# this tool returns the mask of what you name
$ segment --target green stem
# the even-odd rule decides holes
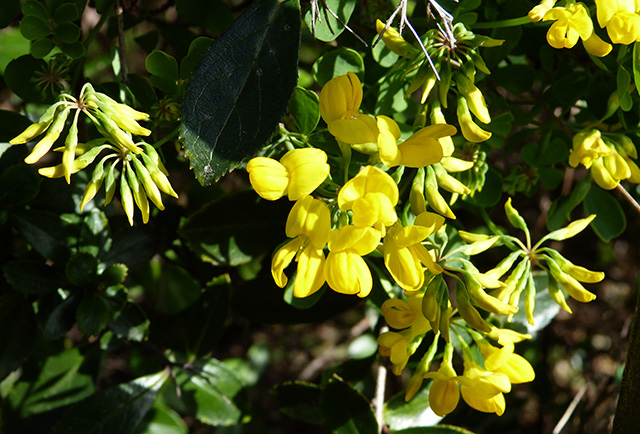
[[[490,29],[510,27],[518,26],[531,23],[531,20],[526,16],[522,17],[505,20],[478,23],[471,25],[471,29]]]
[[[175,137],[179,134],[179,127],[176,127],[173,131],[161,139],[155,142],[153,146],[156,149],[160,148],[162,145]]]

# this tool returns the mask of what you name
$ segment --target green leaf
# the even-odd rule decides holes
[[[37,78],[36,71],[42,71],[46,68],[46,64],[42,59],[37,59],[30,55],[25,55],[13,60],[7,64],[4,73],[4,79],[8,87],[21,98],[30,102],[53,102],[54,98],[51,92],[46,93],[32,84]]]
[[[197,178],[202,185],[207,186],[235,168],[246,157],[253,154],[268,141],[280,121],[297,82],[297,66],[300,34],[299,1],[258,0],[254,2],[232,25],[221,37],[212,43],[194,72],[186,91],[183,107],[181,130],[186,153]]]
[[[146,336],[149,325],[149,321],[144,311],[135,303],[127,302],[122,310],[115,314],[109,324],[109,328],[118,336],[124,339],[129,339],[135,341],[142,341]]]
[[[532,166],[541,167],[550,165],[566,161],[569,155],[569,150],[564,141],[559,139],[556,139],[548,141],[543,141],[539,143],[530,143],[524,146],[520,152],[524,162]]]
[[[633,101],[630,94],[629,89],[631,82],[631,76],[629,72],[621,65],[619,65],[617,75],[617,92],[620,103],[620,106],[623,111],[629,111],[633,105]]]
[[[44,21],[46,21],[50,18],[45,7],[42,3],[36,0],[27,0],[22,6],[21,10],[24,16],[28,16],[32,15],[37,17]]]
[[[429,390],[432,382],[427,382],[423,386],[409,402],[404,401],[405,392],[401,392],[386,402],[384,406],[383,415],[384,420],[391,431],[396,431],[410,428],[435,425],[443,418],[438,416],[430,409],[429,402]]]
[[[475,193],[474,197],[466,196],[465,200],[476,206],[483,207],[491,207],[499,202],[502,196],[502,184],[503,178],[499,172],[494,167],[490,167],[486,174],[485,183],[481,191]]]
[[[98,260],[92,255],[85,252],[72,256],[66,266],[65,272],[67,277],[72,284],[80,286],[85,286],[95,281],[97,272]]]
[[[127,434],[134,433],[136,427],[144,417],[151,407],[158,392],[168,376],[168,370],[151,375],[138,378],[131,382],[122,384],[114,388],[102,391],[76,404],[63,415],[54,428],[54,434],[97,434],[110,433]]]
[[[123,283],[128,273],[128,267],[124,264],[110,264],[100,275],[100,280],[105,286],[109,286],[116,285]]]
[[[134,434],[188,434],[188,427],[180,415],[169,407],[156,400],[151,408],[136,428]]]
[[[316,18],[315,23],[312,23],[312,12],[310,7],[305,15],[304,20],[310,32],[315,28],[315,38],[324,42],[332,41],[338,37],[345,29],[343,25],[329,12],[324,8],[327,7],[337,15],[344,24],[348,24],[350,18],[355,8],[356,0],[326,0],[325,4],[319,3],[320,11]]]
[[[7,205],[16,205],[26,203],[35,198],[38,192],[42,177],[37,174],[31,167],[22,164],[12,166],[3,171],[0,175],[0,204]]]
[[[378,434],[378,424],[368,399],[360,392],[344,381],[339,376],[335,375],[329,380],[322,393],[321,400],[321,408],[327,424],[333,433],[340,434]]]
[[[313,78],[320,86],[324,86],[332,78],[352,72],[358,76],[361,82],[364,80],[364,62],[359,53],[351,49],[343,48],[330,51],[318,59],[314,64],[312,70]]]
[[[195,302],[201,296],[202,288],[198,281],[192,277],[188,271],[181,267],[176,265],[171,264],[166,267],[159,283],[158,305],[157,306],[158,310],[164,313],[176,313],[185,309]]]
[[[27,128],[32,123],[28,118],[13,111],[5,110],[0,110],[0,142],[8,142]],[[8,182],[13,176],[0,180],[0,197],[5,196],[10,189],[4,187],[5,182]],[[27,155],[26,153],[21,157],[16,159],[16,163]],[[15,177],[13,183],[17,182],[17,178],[25,175],[20,175]],[[41,179],[42,177],[34,173],[33,176]],[[23,166],[22,162],[16,165]],[[19,186],[15,185],[12,187],[16,188]],[[8,168],[4,168],[3,170],[8,170]],[[1,176],[8,176],[6,175],[0,175]]]
[[[17,260],[5,263],[2,267],[3,273],[6,280],[14,289],[27,294],[41,294],[56,291],[66,283],[63,277],[58,274],[53,268],[41,262],[28,261],[24,260]]]
[[[73,59],[78,59],[84,56],[85,52],[84,46],[81,42],[77,41],[69,44],[63,43],[60,47],[64,53]]]
[[[30,47],[30,52],[33,56],[33,57],[37,59],[41,59],[45,57],[52,51],[55,46],[55,44],[52,39],[44,38],[33,41]]]
[[[60,337],[67,333],[75,323],[75,315],[77,306],[80,300],[78,294],[73,294],[60,302],[50,313],[45,323],[43,333],[46,338],[52,340]]]
[[[133,270],[147,263],[152,256],[160,249],[161,245],[160,234],[146,227],[134,227],[114,233],[111,247],[105,255],[101,259],[105,264],[122,263],[126,264],[129,269]]]
[[[21,33],[25,38],[30,40],[34,40],[47,37],[51,32],[49,26],[46,22],[34,15],[30,15],[23,18],[20,23],[20,29]]]
[[[188,329],[188,336],[186,340],[186,352],[191,356],[203,356],[211,352],[222,336],[227,317],[229,295],[230,289],[228,282],[212,284],[207,288],[198,301],[189,311],[191,320]]]
[[[190,45],[187,55],[180,61],[180,79],[186,80],[190,78],[194,70],[200,62],[204,54],[214,40],[208,37],[200,36],[193,40]]]
[[[504,67],[494,69],[489,77],[493,83],[513,93],[522,94],[529,91],[533,88],[533,84],[536,74],[533,68],[527,65],[517,64],[511,64]]]
[[[77,323],[81,331],[88,336],[96,336],[106,327],[109,322],[111,311],[109,305],[102,295],[96,292],[93,292],[83,298],[78,307],[76,314]]]
[[[281,411],[288,416],[308,423],[320,425],[324,425],[324,418],[320,406],[322,391],[317,385],[310,383],[299,381],[287,382],[274,386],[270,391]]]
[[[157,98],[156,92],[148,78],[135,74],[128,74],[129,81],[128,86],[136,100],[145,111],[149,111],[153,105],[157,103],[158,99]]]
[[[636,91],[640,93],[640,42],[635,42],[633,49],[633,70],[634,82],[636,87]]]
[[[30,353],[35,343],[37,336],[37,324],[32,306],[26,302],[21,294],[14,292],[6,292],[0,296],[0,327],[3,337],[0,341],[0,381],[20,366]]]
[[[150,52],[154,50],[158,44],[159,40],[159,32],[154,29],[142,35],[137,37],[134,39],[145,51]]]
[[[70,44],[78,40],[81,34],[81,30],[79,26],[74,23],[70,22],[66,22],[57,26],[54,32],[57,37],[64,43]]]
[[[55,9],[54,14],[54,20],[58,23],[65,23],[69,22],[74,21],[79,18],[78,10],[73,3],[63,3]]]
[[[222,0],[176,0],[176,8],[179,14],[190,22],[197,25],[208,29],[215,33],[219,32],[231,24],[234,18],[229,4]]]
[[[597,214],[591,225],[594,231],[603,241],[608,242],[623,233],[626,227],[626,217],[620,205],[611,192],[608,192],[594,185],[590,189],[583,202],[585,215]]]
[[[94,392],[93,377],[81,371],[86,360],[77,347],[51,356],[43,360],[37,366],[38,370],[34,373],[27,368],[24,377],[14,387],[9,396],[9,403],[19,415],[24,418],[30,415],[41,413],[80,401]]]
[[[152,74],[151,79],[153,84],[165,93],[172,94],[176,93],[177,89],[177,81],[179,77],[178,68],[178,64],[175,58],[159,50],[153,50],[147,57],[145,61],[145,66],[148,72]]]
[[[169,405],[180,412],[187,412],[194,415],[196,419],[207,424],[217,426],[229,426],[240,422],[242,415],[242,409],[245,405],[245,399],[242,392],[244,386],[238,374],[224,364],[213,358],[206,360],[200,360],[193,362],[189,368],[179,369],[175,379],[175,383],[166,389],[165,397]],[[180,397],[175,393],[178,387],[180,391]]]
[[[316,93],[298,86],[294,91],[294,93],[289,103],[288,109],[300,133],[307,135],[313,132],[319,122],[320,117],[319,106],[319,99]]]
[[[377,33],[371,41],[371,52],[374,60],[381,66],[385,68],[391,67],[400,57],[400,56],[389,49],[381,39],[374,47],[373,43],[377,40],[378,36]]]
[[[210,203],[189,217],[179,231],[180,235],[186,240],[191,248],[215,264],[226,264],[234,266],[250,262],[254,258],[271,252],[273,248],[285,239],[284,226],[290,207],[289,202],[272,202],[256,199],[254,192],[248,191],[243,193],[224,197]],[[254,218],[261,215],[260,219]]]

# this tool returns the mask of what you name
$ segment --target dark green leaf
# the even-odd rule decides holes
[[[99,278],[102,283],[107,286],[117,285],[123,283],[127,275],[128,271],[128,267],[123,264],[111,264],[101,273]]]
[[[315,17],[316,19],[315,23],[312,23],[312,13],[310,7],[305,15],[304,20],[310,32],[315,28],[315,37],[322,41],[333,41],[345,30],[344,25],[339,22],[330,12],[325,10],[326,6],[337,15],[344,24],[348,24],[350,18],[355,8],[356,0],[326,0],[325,4],[319,3],[320,11],[319,15]]]
[[[12,166],[5,170],[0,175],[0,204],[7,205],[13,205],[22,204],[28,202],[37,195],[42,178],[30,167],[22,164]]]
[[[32,123],[28,118],[13,111],[5,110],[0,110],[0,142],[8,142],[13,138],[20,134],[23,131]],[[0,189],[4,184],[5,180],[0,183]],[[38,178],[42,178],[39,175]]]
[[[56,306],[49,315],[45,323],[43,334],[48,339],[55,339],[60,337],[67,333],[75,323],[75,317],[76,309],[80,300],[76,294],[73,294],[65,299]]]
[[[157,309],[161,312],[166,313],[176,313],[185,309],[195,302],[201,296],[202,288],[198,281],[192,277],[188,271],[181,267],[171,264],[166,267],[159,282]]]
[[[527,65],[517,64],[512,64],[504,67],[494,69],[489,77],[493,83],[511,92],[519,95],[531,91],[534,79],[536,75],[534,69]]]
[[[512,112],[503,112],[493,118],[490,124],[481,126],[492,133],[492,136],[485,142],[495,148],[503,147],[507,136],[511,132],[514,119]]]
[[[48,55],[55,46],[53,40],[46,38],[33,41],[30,47],[30,52],[36,59],[41,59]]]
[[[81,42],[77,41],[69,44],[63,43],[60,47],[64,53],[73,59],[78,59],[85,55],[85,50],[84,46]]]
[[[318,124],[320,118],[319,105],[319,100],[316,93],[298,86],[294,91],[294,93],[289,103],[289,112],[295,122],[299,132],[306,135],[310,134]]]
[[[150,52],[154,50],[157,46],[159,41],[159,35],[158,31],[154,29],[142,35],[135,38],[135,40],[145,51]]]
[[[0,29],[6,27],[11,23],[18,13],[20,9],[20,0],[5,0],[0,3]]]
[[[321,409],[327,424],[334,434],[378,434],[378,424],[368,399],[360,392],[344,381],[335,374],[334,377],[329,380],[322,393],[321,400]]]
[[[186,92],[183,107],[181,131],[187,156],[199,182],[205,186],[210,184],[235,167],[246,157],[253,154],[268,141],[281,119],[297,81],[297,65],[300,34],[299,5],[297,1],[257,0],[247,9],[220,38],[212,43],[194,72]]]
[[[41,262],[37,262],[21,260],[6,262],[2,267],[3,273],[6,280],[14,289],[27,294],[38,294],[57,291],[60,288],[64,286],[65,282],[64,278],[54,271],[53,268]]]
[[[85,361],[85,357],[80,352],[77,347],[51,356],[42,361],[38,372],[34,373],[35,380],[27,380],[32,375],[24,375],[25,380],[21,380],[15,385],[9,397],[9,402],[16,412],[22,417],[45,412],[49,410],[71,404],[85,398],[94,392],[94,383],[90,375],[83,373],[81,369]]]
[[[54,434],[98,434],[111,433],[126,434],[133,433],[136,427],[144,417],[151,407],[158,391],[168,376],[168,370],[159,373],[139,378],[135,380],[98,393],[76,404],[64,414],[54,428]]]
[[[54,20],[58,23],[64,23],[74,21],[79,18],[78,11],[76,7],[73,3],[63,3],[55,9],[54,14]]]
[[[626,227],[626,217],[620,205],[613,195],[613,190],[608,192],[594,185],[590,189],[583,202],[584,210],[586,215],[596,214],[596,218],[592,221],[591,226],[596,234],[604,241],[608,242],[623,233]]]
[[[390,430],[395,431],[414,427],[431,426],[439,422],[442,418],[438,416],[430,409],[428,397],[431,384],[427,379],[423,386],[409,402],[404,401],[405,393],[401,392],[386,402],[383,409],[384,420]]]
[[[66,266],[65,272],[67,277],[72,284],[80,286],[85,286],[95,281],[97,270],[98,262],[95,257],[87,253],[83,253],[72,256]]]
[[[78,40],[79,36],[80,38],[81,31],[80,27],[74,23],[70,22],[66,22],[57,26],[54,33],[64,43],[70,44]]]
[[[149,79],[136,74],[128,74],[129,81],[128,86],[137,101],[144,110],[149,111],[153,105],[157,103],[157,96]]]
[[[286,202],[270,202],[256,199],[254,192],[249,191],[236,195],[228,196],[216,201],[212,202],[190,217],[180,229],[180,234],[194,250],[214,263],[235,266],[248,262],[261,255],[270,254],[274,247],[285,239],[284,226],[290,207]],[[260,220],[254,217],[261,216]]]
[[[475,193],[474,197],[465,197],[465,200],[476,206],[485,207],[490,207],[499,202],[502,196],[502,181],[503,179],[499,172],[494,168],[490,167],[486,174],[485,183],[481,191]]]
[[[322,372],[322,384],[325,385],[336,374],[345,381],[355,383],[364,379],[372,372],[371,367],[376,358],[375,354],[367,356],[369,357],[355,359],[350,359],[332,366]]]
[[[322,390],[317,385],[300,381],[288,382],[274,386],[270,392],[282,412],[292,418],[313,424],[324,425],[324,418],[320,406]]]
[[[114,233],[112,245],[108,252],[101,258],[105,264],[122,263],[126,264],[129,269],[133,270],[147,263],[150,258],[157,252],[160,247],[160,234],[155,232],[149,228],[143,227],[131,228]]]
[[[2,339],[0,339],[0,381],[4,379],[7,375],[19,367],[30,353],[35,343],[37,336],[37,325],[33,310],[30,304],[26,302],[21,294],[14,292],[6,292],[0,296],[0,330],[2,330]]]
[[[111,312],[108,304],[102,295],[96,292],[93,292],[84,297],[78,307],[76,314],[77,323],[81,331],[88,336],[94,336],[99,334],[108,324]]]
[[[190,78],[194,70],[200,62],[204,54],[213,41],[211,38],[201,36],[193,40],[190,44],[188,54],[180,61],[180,79],[186,80]]]
[[[553,190],[557,188],[560,184],[564,176],[564,172],[562,170],[553,168],[543,168],[539,170],[539,176],[541,184],[548,190]]]
[[[216,359],[211,358],[205,361],[201,360],[192,363],[188,369],[180,369],[175,380],[176,384],[166,389],[166,396],[168,403],[178,411],[185,411],[195,415],[198,420],[209,425],[220,426],[234,425],[241,420],[245,397],[241,392],[244,387],[240,378],[234,371]],[[176,388],[180,389],[180,397],[176,393]]]
[[[210,353],[221,338],[227,318],[230,288],[227,282],[223,283],[215,284],[207,288],[198,301],[189,311],[191,320],[189,323],[186,350],[188,354],[199,357]]]
[[[146,336],[149,325],[149,321],[144,311],[136,304],[129,302],[127,302],[122,310],[114,314],[112,319],[109,324],[109,328],[119,337],[135,341],[142,341]]]
[[[524,162],[532,166],[541,167],[566,161],[569,154],[569,150],[565,142],[559,139],[554,139],[554,140],[538,143],[531,143],[524,146],[520,152]]]
[[[41,19],[34,15],[30,15],[23,18],[20,23],[20,29],[21,33],[25,38],[30,40],[34,40],[47,37],[51,31],[47,23]]]
[[[40,89],[31,84],[37,79],[36,71],[42,71],[46,68],[46,64],[42,59],[37,59],[30,55],[25,55],[13,60],[6,66],[4,74],[4,79],[8,87],[15,93],[23,99],[30,102],[50,102],[54,99],[51,93],[45,93]]]
[[[145,66],[148,72],[153,75],[167,80],[175,84],[179,76],[178,71],[178,64],[175,58],[164,52],[159,50],[154,50],[146,57]]]
[[[180,415],[169,407],[156,400],[151,408],[137,427],[134,434],[187,434],[188,427]]]
[[[32,15],[37,17],[46,22],[50,18],[45,7],[40,1],[34,0],[27,0],[23,5],[21,10],[22,10],[23,15],[27,16]]]
[[[312,71],[314,79],[320,86],[324,86],[328,81],[337,76],[344,75],[350,72],[356,73],[362,83],[364,79],[364,62],[359,53],[351,49],[343,48],[330,51],[322,56],[314,63]]]

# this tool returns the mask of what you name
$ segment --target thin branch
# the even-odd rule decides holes
[[[116,4],[116,8],[118,28],[118,51],[120,59],[120,63],[121,83],[125,84],[128,83],[128,72],[126,58],[126,48],[124,34],[124,21],[123,16],[124,12],[122,4],[122,0],[117,0]]]
[[[588,387],[588,383],[585,383],[578,392],[568,407],[560,420],[553,430],[553,434],[559,434],[569,420],[572,414],[579,403],[582,399]]]
[[[386,367],[381,363],[377,367],[376,384],[374,403],[376,420],[378,421],[379,431],[381,434],[384,429],[384,425],[383,412],[385,399],[385,395],[387,371]],[[381,334],[388,330],[388,326],[383,326],[380,331]]]
[[[623,186],[619,183],[618,183],[616,187],[617,189],[632,206],[639,215],[640,213],[640,205]]]

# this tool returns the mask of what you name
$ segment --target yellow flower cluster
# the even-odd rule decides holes
[[[596,129],[588,129],[580,132],[573,137],[573,147],[569,159],[569,163],[572,167],[576,167],[580,164],[584,165],[590,172],[593,179],[601,188],[608,190],[614,189],[621,181],[626,180],[636,184],[640,183],[640,169],[631,158],[637,159],[636,147],[628,137],[621,135],[602,136],[601,132]]]
[[[529,19],[535,22],[540,21],[554,21],[547,33],[547,42],[556,49],[571,48],[581,39],[586,50],[597,57],[604,57],[612,51],[612,45],[604,41],[596,34],[589,10],[583,3],[570,1],[564,6],[554,7],[556,0],[543,0],[528,13]],[[595,0],[597,21],[600,27],[606,29],[609,38],[612,43],[628,45],[636,41],[640,41],[640,3],[635,0]]]

